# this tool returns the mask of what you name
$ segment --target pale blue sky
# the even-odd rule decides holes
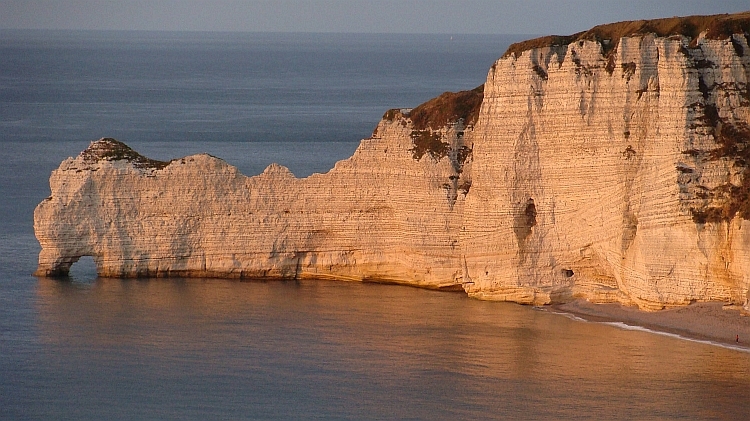
[[[750,9],[750,1],[746,0],[445,0],[0,0],[0,29],[17,28],[145,30],[314,32],[419,33],[568,34],[587,29],[597,24],[617,21],[701,14],[731,13]]]

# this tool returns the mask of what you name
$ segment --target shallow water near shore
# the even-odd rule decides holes
[[[349,157],[387,108],[413,106],[446,90],[470,89],[482,83],[492,60],[500,56],[513,37],[447,37],[302,35],[0,32],[0,143],[3,160],[0,172],[0,322],[0,419],[160,419],[647,419],[745,419],[750,409],[750,358],[746,352],[631,329],[574,320],[529,307],[470,299],[461,293],[430,291],[401,286],[323,281],[283,282],[245,282],[211,279],[97,279],[91,258],[76,263],[66,281],[32,277],[39,249],[32,227],[33,208],[49,194],[48,175],[67,156],[75,156],[97,137],[115,136],[149,157],[166,160],[204,151],[225,159],[247,175],[259,174],[270,162],[281,162],[299,176],[328,171],[337,160]]]

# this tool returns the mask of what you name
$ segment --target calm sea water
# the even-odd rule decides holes
[[[300,176],[329,170],[335,161],[348,157],[388,108],[414,106],[447,90],[470,89],[482,83],[491,64],[511,42],[525,37],[485,36],[160,33],[0,31],[0,233],[0,419],[733,419],[747,419],[750,413],[750,357],[747,353],[593,323],[584,323],[517,305],[470,300],[463,295],[392,286],[324,281],[251,283],[201,279],[97,280],[90,260],[75,264],[69,281],[33,278],[39,247],[32,230],[33,207],[50,193],[46,179],[60,161],[83,150],[92,139],[114,136],[154,159],[169,159],[203,151],[224,158],[250,176],[279,161]]]

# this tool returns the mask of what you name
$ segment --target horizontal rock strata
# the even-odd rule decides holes
[[[473,91],[444,94],[414,109],[388,111],[370,138],[363,140],[354,155],[326,173],[298,179],[282,166],[271,165],[259,176],[246,177],[218,158],[202,154],[166,162],[151,161],[111,138],[96,141],[78,157],[66,159],[50,178],[52,194],[35,210],[35,231],[42,247],[37,275],[64,275],[79,256],[93,256],[100,276],[206,276],[260,278],[327,278],[400,283],[433,288],[462,288],[475,298],[543,304],[581,298],[596,302],[620,302],[651,310],[713,299],[747,306],[750,275],[750,13],[730,15],[665,19],[604,25],[567,37],[547,37],[516,44],[491,67],[486,83]]]
[[[694,300],[721,300],[746,303],[750,270],[749,189],[750,101],[748,86],[750,55],[747,32],[749,15],[686,20],[679,26],[672,20],[604,26],[572,37],[567,44],[538,44],[527,50],[514,47],[490,69],[475,137],[473,187],[466,202],[461,243],[466,262],[467,290],[473,296],[540,304],[579,296],[594,301],[617,301],[649,308],[686,304]],[[660,36],[647,29],[663,26],[689,29]],[[629,28],[637,33],[619,38],[606,37]],[[715,26],[743,30],[739,33],[716,33]],[[694,28],[693,20],[707,24],[706,29]]]
[[[35,231],[42,247],[37,275],[66,275],[70,266],[81,256],[93,256],[100,277],[187,276],[255,278],[330,278],[414,284],[432,288],[461,288],[462,278],[458,242],[463,204],[472,180],[462,174],[471,166],[471,150],[464,145],[472,138],[461,117],[434,132],[428,127],[415,130],[403,111],[394,110],[379,124],[371,139],[364,140],[352,158],[337,163],[332,171],[297,180],[285,167],[273,164],[260,175],[248,178],[220,159],[205,154],[164,162],[149,160],[115,139],[99,139],[77,157],[66,159],[50,178],[52,194],[35,210]]]

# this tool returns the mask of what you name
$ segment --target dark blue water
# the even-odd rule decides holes
[[[76,140],[101,137],[102,133],[131,142],[159,141],[258,142],[316,141],[353,142],[370,134],[385,110],[396,107],[412,107],[447,90],[471,89],[484,82],[489,67],[515,37],[501,36],[394,35],[153,33],[135,32],[72,33],[2,32],[0,42],[3,59],[0,63],[3,135],[17,141]]]
[[[329,170],[337,160],[348,157],[389,107],[412,107],[447,90],[471,89],[483,82],[490,65],[516,37],[485,36],[159,33],[0,31],[0,278],[0,419],[425,419],[745,419],[750,410],[750,358],[747,353],[592,323],[583,323],[520,306],[471,300],[462,295],[391,286],[323,281],[254,283],[199,279],[96,279],[91,261],[74,264],[68,282],[33,278],[39,247],[32,230],[33,207],[50,193],[47,183],[50,171],[100,137],[115,137],[154,159],[169,159],[203,151],[224,158],[250,176],[279,161],[300,176]]]

